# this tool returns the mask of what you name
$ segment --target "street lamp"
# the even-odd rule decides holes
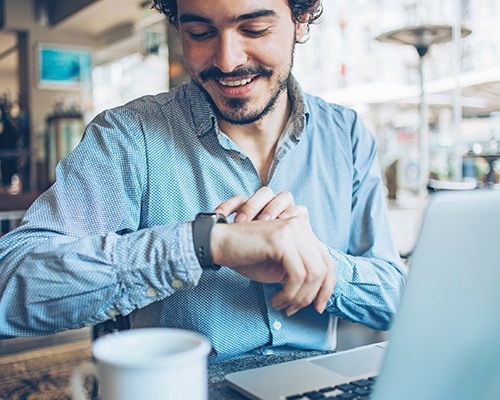
[[[418,26],[412,26],[390,31],[377,36],[375,39],[381,42],[402,45],[412,45],[416,50],[419,56],[420,99],[420,106],[419,153],[420,157],[419,164],[419,193],[421,197],[425,196],[429,177],[429,156],[430,150],[429,143],[428,112],[427,97],[424,86],[424,58],[428,51],[431,45],[443,43],[451,41],[453,37],[453,27],[449,25],[420,25]],[[468,36],[471,32],[469,29],[461,27],[461,38]]]

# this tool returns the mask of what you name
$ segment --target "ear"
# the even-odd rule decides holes
[[[303,14],[298,22],[296,22],[296,39],[299,43],[304,37],[308,31],[308,22],[310,18],[310,14],[308,13],[304,13],[306,14]]]

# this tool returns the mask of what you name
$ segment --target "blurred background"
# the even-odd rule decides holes
[[[297,45],[293,71],[306,91],[356,110],[377,138],[380,164],[384,175],[388,200],[392,206],[404,206],[420,199],[428,182],[473,182],[477,187],[498,185],[500,181],[500,75],[500,2],[496,0],[324,0],[324,12],[321,24],[312,26],[309,42]],[[178,85],[188,79],[184,69],[177,34],[152,7],[149,0],[0,0],[0,214],[9,211],[14,220],[37,194],[46,189],[53,181],[55,164],[76,146],[87,123],[99,112],[145,94],[155,94]],[[11,221],[8,228],[3,221],[3,233],[16,221]]]
[[[457,0],[429,1],[393,0],[389,1],[339,0],[325,0],[324,23],[313,28],[310,43],[297,51],[296,72],[306,89],[327,99],[356,109],[377,137],[381,165],[390,186],[392,198],[404,198],[419,191],[420,144],[419,135],[421,128],[421,94],[418,53],[415,46],[384,42],[382,35],[404,28],[417,42],[419,34],[426,36],[419,39],[429,44],[423,63],[426,98],[428,142],[426,150],[428,163],[423,180],[463,181],[474,177],[479,184],[490,185],[500,182],[499,144],[500,133],[500,44],[497,39],[500,35],[500,2],[493,0]],[[463,37],[454,33],[461,28],[468,30]],[[419,33],[415,27],[424,27],[428,30]],[[432,44],[438,40],[441,34],[444,42]],[[401,40],[413,39],[400,35]]]

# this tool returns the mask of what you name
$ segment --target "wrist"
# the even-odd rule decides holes
[[[215,224],[212,229],[210,241],[211,245],[210,249],[213,262],[216,265],[225,265],[225,261],[223,259],[223,251],[224,245],[223,245],[225,234],[227,230],[228,226],[227,224]]]

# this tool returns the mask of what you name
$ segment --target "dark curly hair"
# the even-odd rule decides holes
[[[292,12],[294,22],[299,22],[304,14],[310,14],[308,24],[316,22],[321,16],[323,11],[322,4],[322,0],[288,0],[289,5]],[[152,8],[153,8],[164,14],[172,25],[177,28],[178,27],[177,10],[177,0],[152,0],[153,4]]]

